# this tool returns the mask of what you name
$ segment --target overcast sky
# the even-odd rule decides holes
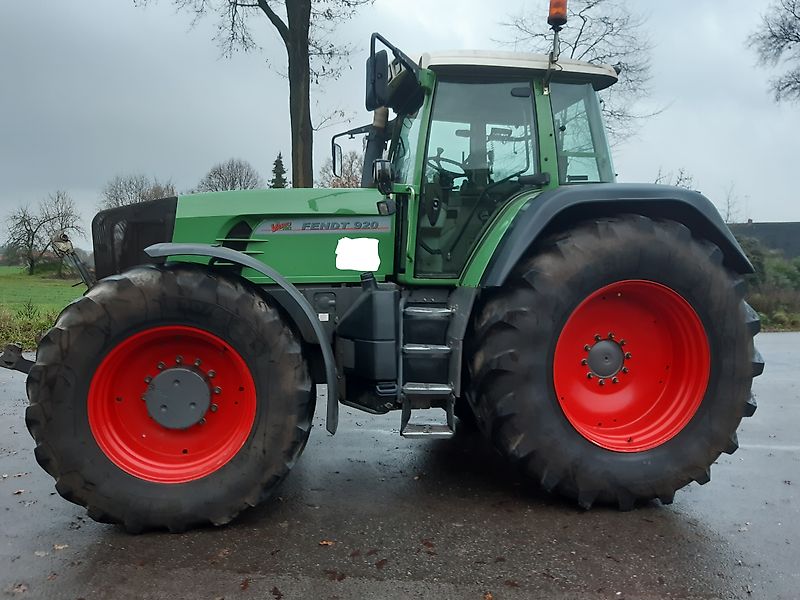
[[[143,173],[172,181],[180,192],[191,188],[213,164],[235,155],[251,162],[268,179],[277,152],[290,153],[284,53],[265,19],[257,30],[264,50],[224,60],[212,39],[217,24],[212,17],[192,26],[189,14],[176,13],[169,0],[137,9],[130,0],[45,0],[25,2],[2,1],[0,10],[0,219],[19,204],[33,204],[57,189],[66,189],[77,201],[87,224],[95,213],[103,184],[116,174]],[[766,83],[772,74],[759,69],[745,41],[768,4],[767,0],[675,0],[668,2],[630,2],[633,7],[646,7],[653,48],[653,93],[648,107],[667,109],[645,122],[636,137],[615,149],[615,165],[621,181],[653,181],[660,168],[667,172],[685,168],[694,178],[695,185],[720,206],[731,184],[738,195],[741,217],[762,221],[800,220],[800,198],[793,180],[799,167],[800,105],[775,105]],[[522,6],[543,8],[548,0],[489,2],[482,0],[378,0],[339,29],[338,37],[356,45],[351,71],[315,92],[318,115],[339,108],[354,116],[351,127],[371,121],[363,106],[363,68],[370,32],[378,30],[410,53],[439,49],[498,48],[496,40],[508,35],[499,24]],[[330,136],[348,124],[318,132],[315,141],[316,168],[325,160]]]

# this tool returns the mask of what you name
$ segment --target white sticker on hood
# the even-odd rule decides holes
[[[380,266],[380,259],[378,247],[379,240],[374,238],[351,238],[345,237],[338,240],[336,251],[336,268],[340,270],[353,270],[361,272],[374,272],[378,270]]]

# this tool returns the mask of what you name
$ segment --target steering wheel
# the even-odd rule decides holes
[[[445,177],[452,181],[461,177],[467,177],[466,169],[463,164],[457,161],[442,157],[441,154],[443,150],[439,148],[436,156],[429,156],[426,160],[427,165],[437,170],[441,177]],[[460,173],[449,170],[443,167],[441,163],[445,163],[453,165],[459,168],[461,172]]]

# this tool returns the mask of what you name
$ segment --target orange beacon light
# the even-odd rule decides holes
[[[567,22],[567,0],[550,0],[550,6],[548,18],[548,23],[553,29],[563,27]]]

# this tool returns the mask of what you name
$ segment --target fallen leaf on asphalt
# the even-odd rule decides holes
[[[54,544],[53,547],[54,550],[59,551],[63,550],[69,547],[69,545],[67,544]]]
[[[506,580],[504,583],[505,586],[513,588],[518,588],[520,587],[518,583],[516,581],[512,580]]]
[[[28,588],[27,584],[23,583],[19,583],[12,588],[12,592],[18,594],[27,592],[29,588]]]
[[[327,540],[321,540],[319,543],[320,546],[333,546],[335,543],[335,541]]]
[[[56,579],[58,575],[57,573],[53,572],[47,577],[48,582]]]
[[[280,600],[284,597],[282,593],[277,587],[273,587],[271,591],[271,594],[277,599],[275,600]]]
[[[483,596],[483,600],[494,600],[493,594],[490,592],[485,592]]]
[[[244,591],[248,589],[250,585],[250,579],[248,578],[244,578],[240,584],[240,588],[243,592]]]
[[[376,568],[380,570],[381,570],[385,567],[389,560],[385,559],[381,559],[375,563]]]
[[[48,555],[49,553],[45,551],[35,551],[34,554],[35,556],[40,557],[44,557]]]
[[[358,549],[354,550],[353,550],[350,555],[351,558],[359,557],[361,555],[361,551]]]
[[[435,544],[429,539],[423,539],[421,543],[427,548],[434,548]]]
[[[344,580],[347,576],[343,573],[338,572],[335,570],[324,570],[330,581],[336,581],[340,582]]]

